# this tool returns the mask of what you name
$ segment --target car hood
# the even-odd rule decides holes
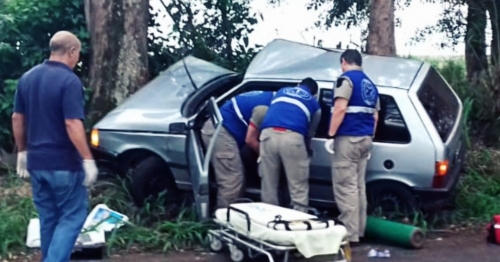
[[[287,79],[299,81],[307,77],[311,77],[318,81],[335,81],[342,73],[340,66],[340,56],[344,50],[340,50],[317,47],[282,39],[275,39],[264,47],[252,60],[245,73],[244,79]],[[390,57],[362,54],[363,58],[363,69],[375,84],[383,86],[406,88],[410,87],[423,62],[415,60],[395,57]]]
[[[103,129],[157,132],[168,132],[168,127],[171,122],[185,121],[180,112],[182,105],[188,96],[203,89],[204,85],[213,79],[225,75],[235,73],[231,71],[192,56],[188,56],[177,62],[161,73],[109,113],[96,124],[93,128]]]

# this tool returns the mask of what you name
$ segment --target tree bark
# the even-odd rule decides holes
[[[500,66],[500,2],[497,0],[487,0],[486,5],[490,18],[491,26],[492,30],[491,53],[491,64],[495,67]]]
[[[370,15],[367,40],[367,53],[375,55],[392,56],[396,56],[394,9],[395,11],[394,0],[372,0],[370,11]]]
[[[488,61],[486,53],[486,37],[485,32],[487,24],[487,18],[485,6],[480,1],[474,0],[469,0],[468,5],[467,26],[465,40],[465,54],[468,82],[473,86],[479,84],[480,77],[483,72],[487,74],[488,65]]]
[[[123,100],[143,86],[149,80],[148,71],[147,36],[149,12],[149,0],[84,0],[86,17],[91,43],[91,56],[90,60],[89,85],[93,92],[90,110],[88,117],[92,124],[99,120],[108,112],[120,104]]]

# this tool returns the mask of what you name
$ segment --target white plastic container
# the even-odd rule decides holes
[[[97,204],[89,214],[84,224],[84,229],[92,231],[92,230],[109,232],[116,228],[123,226],[129,219],[126,215],[119,213],[111,209],[105,204]]]

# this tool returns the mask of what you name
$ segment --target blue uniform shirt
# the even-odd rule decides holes
[[[82,171],[82,161],[81,157],[71,141],[66,130],[65,119],[84,119],[84,91],[81,81],[68,66],[58,62],[46,60],[45,62],[34,67],[23,75],[19,80],[14,103],[14,112],[25,115],[25,130],[27,142],[27,170],[59,170]]]
[[[351,98],[349,100],[345,116],[336,134],[339,136],[372,136],[374,133],[374,115],[379,94],[375,84],[374,84],[362,70],[350,70],[341,75],[341,77],[345,77],[351,80],[353,87]]]
[[[252,114],[253,109],[258,106],[269,106],[269,105],[274,94],[273,92],[255,91],[251,91],[236,96],[222,105],[220,109],[221,115],[223,119],[223,126],[235,139],[240,149],[245,145],[245,140],[248,127]]]
[[[311,93],[307,87],[299,86],[293,87],[285,87],[280,89],[275,96],[269,108],[260,128],[260,130],[271,127],[284,128],[301,134],[307,137],[308,133],[308,130],[311,118],[320,108],[319,103]]]

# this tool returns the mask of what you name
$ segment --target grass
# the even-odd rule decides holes
[[[110,233],[106,237],[108,255],[118,252],[131,250],[167,252],[174,249],[188,248],[197,246],[203,243],[209,225],[197,222],[194,214],[188,207],[184,207],[180,210],[171,208],[171,203],[162,196],[141,208],[136,208],[132,203],[127,188],[127,181],[123,179],[100,180],[91,191],[90,209],[102,202],[112,209],[129,216],[130,221],[126,225]],[[29,183],[21,180],[10,172],[0,175],[0,237],[0,261],[18,253],[25,251],[26,230],[30,219],[37,217],[31,196]]]

